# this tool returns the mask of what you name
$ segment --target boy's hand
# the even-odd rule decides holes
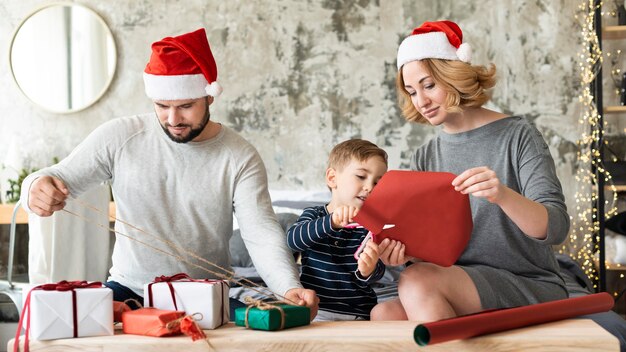
[[[376,267],[377,263],[379,259],[379,247],[373,240],[368,241],[364,250],[360,255],[357,263],[359,273],[365,278],[369,277],[374,271]]]
[[[343,205],[345,206],[340,206],[335,209],[332,214],[331,221],[332,227],[336,229],[342,228],[353,221],[353,217],[358,213],[358,208],[351,206],[347,206]]]
[[[386,238],[380,243],[379,248],[380,258],[382,262],[386,265],[392,266],[396,266],[404,264],[409,261],[415,261],[416,259],[410,256],[405,256],[405,246],[402,242]]]

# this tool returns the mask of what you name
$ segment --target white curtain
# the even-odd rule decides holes
[[[102,212],[96,212],[77,201],[68,200],[66,209],[85,217],[89,221],[60,210],[50,217],[40,217],[33,214],[29,215],[29,280],[32,285],[69,280],[106,281],[111,260],[110,245],[113,240],[109,232],[108,212],[110,195],[109,185],[101,185],[84,193],[78,200],[94,207]]]

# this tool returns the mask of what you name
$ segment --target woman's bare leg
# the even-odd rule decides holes
[[[399,299],[393,299],[377,304],[372,310],[370,316],[370,320],[408,320],[407,316],[403,306]]]
[[[414,321],[429,322],[477,312],[481,310],[480,298],[473,282],[465,271],[458,266],[442,267],[431,263],[420,262],[411,265],[401,273],[398,289],[401,303],[405,310],[408,319]]]

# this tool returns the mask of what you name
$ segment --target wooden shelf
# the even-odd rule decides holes
[[[606,106],[604,107],[603,108],[603,113],[606,114],[615,114],[626,113],[626,106]]]
[[[626,192],[626,185],[615,185],[616,191],[619,192]],[[605,190],[610,191],[611,191],[611,187],[607,185],[606,187],[605,185]]]
[[[602,40],[621,39],[626,39],[626,26],[607,26],[602,29]]]
[[[622,264],[612,263],[607,262],[606,265],[606,270],[609,271],[626,271],[626,264]]]
[[[12,217],[14,208],[14,204],[0,204],[0,224],[10,224]],[[21,207],[18,211],[16,219],[16,224],[24,224],[28,223],[28,216],[26,212]]]
[[[7,225],[11,223],[12,213],[13,215],[14,204],[0,204],[0,225]],[[28,214],[21,207],[18,211],[16,219],[16,224],[28,224]],[[114,202],[109,202],[109,212],[110,216],[115,217],[116,210]]]

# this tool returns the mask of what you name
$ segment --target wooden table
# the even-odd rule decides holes
[[[413,331],[416,324],[407,321],[369,322],[362,321],[340,322],[324,322],[314,323],[310,326],[289,329],[277,332],[256,331],[234,326],[230,323],[216,330],[206,330],[209,344],[202,341],[192,342],[190,338],[185,336],[158,338],[123,334],[118,329],[116,336],[96,337],[42,341],[31,341],[30,346],[31,351],[99,351],[103,352],[124,351],[149,351],[153,352],[170,351],[337,351],[345,352],[354,351],[373,351],[380,352],[403,351],[534,351],[619,351],[618,340],[590,319],[572,319],[467,339],[420,347],[413,340]],[[13,339],[7,344],[7,351],[13,351]],[[20,338],[21,347],[23,351],[23,340]]]

